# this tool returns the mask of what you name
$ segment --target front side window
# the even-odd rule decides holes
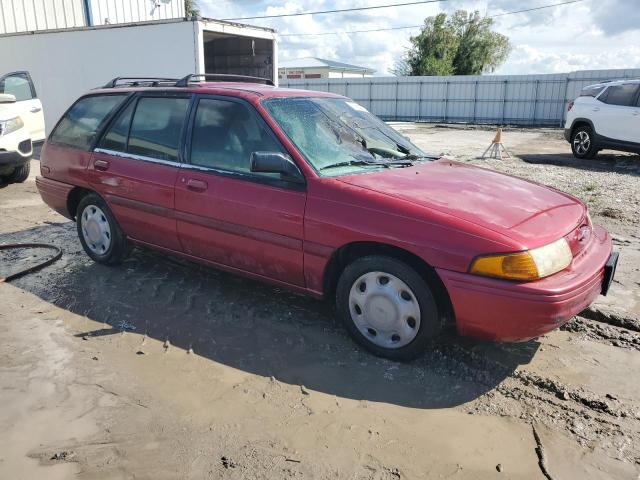
[[[285,133],[319,174],[329,176],[362,172],[371,169],[406,166],[412,162],[430,159],[424,152],[363,107],[346,98],[296,97],[267,99],[262,103]]]
[[[83,98],[76,102],[60,121],[50,137],[50,142],[86,150],[90,147],[97,133],[102,127],[109,114],[126,98],[126,94],[119,94],[115,95],[96,95]]]
[[[625,106],[632,106],[635,100],[635,96],[638,90],[638,84],[625,84],[621,85],[617,85],[608,87],[607,91],[603,93],[601,100],[605,103],[612,105]]]
[[[137,103],[131,124],[127,150],[130,153],[162,160],[177,161],[179,157],[179,146],[190,98],[142,97]]]
[[[0,82],[0,94],[10,94],[15,96],[17,101],[24,101],[33,99],[34,97],[32,90],[30,81],[27,75],[22,73],[17,74],[13,74],[3,78]]]
[[[231,171],[248,173],[250,169],[250,162],[251,154],[256,151],[269,152],[279,152],[283,151],[271,132],[261,119],[243,103],[223,100],[205,98],[199,101],[194,121],[190,161],[194,165]],[[274,174],[260,174],[272,176]]]

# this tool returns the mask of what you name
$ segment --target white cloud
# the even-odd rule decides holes
[[[515,48],[505,64],[495,73],[555,73],[583,69],[618,68],[640,68],[640,9],[637,0],[586,0],[582,2],[558,7],[495,18],[495,30],[508,36]],[[421,24],[425,18],[441,11],[451,12],[457,9],[475,10],[491,15],[554,3],[558,0],[537,0],[526,2],[515,0],[450,0],[439,4],[426,4],[334,14],[250,20],[246,23],[276,28],[280,34],[292,34],[377,29]],[[280,37],[279,50],[282,60],[311,56],[336,60],[374,68],[378,74],[387,74],[409,45],[409,37],[419,29],[409,29],[347,35]],[[294,13],[312,10],[336,9],[385,4],[384,0],[318,0],[311,2],[300,0],[275,1],[255,0],[198,0],[203,14],[213,18],[223,18]]]

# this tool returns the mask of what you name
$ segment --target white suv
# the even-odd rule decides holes
[[[621,80],[605,82],[585,87],[578,98],[574,101],[569,103],[564,135],[566,140],[570,142],[573,153],[577,158],[593,158],[600,150],[605,148],[636,153],[640,153],[640,78],[631,80]]]
[[[0,76],[0,180],[12,183],[23,182],[28,178],[30,171],[30,160],[33,153],[33,143],[43,142],[45,138],[45,125],[41,102],[37,97],[34,85],[28,72],[20,71]]]

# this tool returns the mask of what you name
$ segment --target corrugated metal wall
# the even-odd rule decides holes
[[[336,79],[280,80],[280,86],[332,92],[350,97],[384,120],[528,125],[537,126],[559,126],[563,125],[567,102],[574,99],[584,86],[606,80],[621,78],[640,77],[640,69],[620,70],[594,70],[573,72],[569,74],[458,76],[404,77],[373,77],[357,79]]]
[[[89,3],[93,25],[115,24],[169,19],[182,18],[185,16],[184,7],[184,0],[89,0]]]
[[[0,0],[0,34],[79,27],[86,26],[86,21],[83,0]]]
[[[181,18],[185,17],[184,0],[87,0],[89,11],[85,11],[85,0],[0,0],[0,34],[81,27],[92,25],[117,24],[158,20]]]

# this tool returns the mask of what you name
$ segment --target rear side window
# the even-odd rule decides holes
[[[85,150],[89,149],[98,131],[100,130],[109,114],[126,98],[126,94],[119,95],[100,95],[87,97],[83,98],[76,102],[60,121],[50,137],[51,142]]]
[[[635,101],[635,96],[638,90],[638,84],[624,84],[622,85],[610,86],[600,99],[603,102],[611,105],[626,106],[633,106]]]
[[[26,74],[22,73],[17,73],[8,76],[0,80],[0,93],[5,94],[10,94],[15,96],[17,101],[24,101],[33,99],[34,97],[30,81]]]
[[[583,89],[580,93],[579,97],[596,97],[605,87],[603,86],[599,86],[601,87],[587,87]]]
[[[98,147],[101,148],[115,151],[126,152],[127,138],[129,133],[129,129],[136,102],[132,101],[120,114],[99,143]]]
[[[142,97],[138,102],[131,125],[127,151],[130,153],[163,160],[178,161],[178,153],[181,136],[187,110],[190,100],[189,98],[170,98]]]

